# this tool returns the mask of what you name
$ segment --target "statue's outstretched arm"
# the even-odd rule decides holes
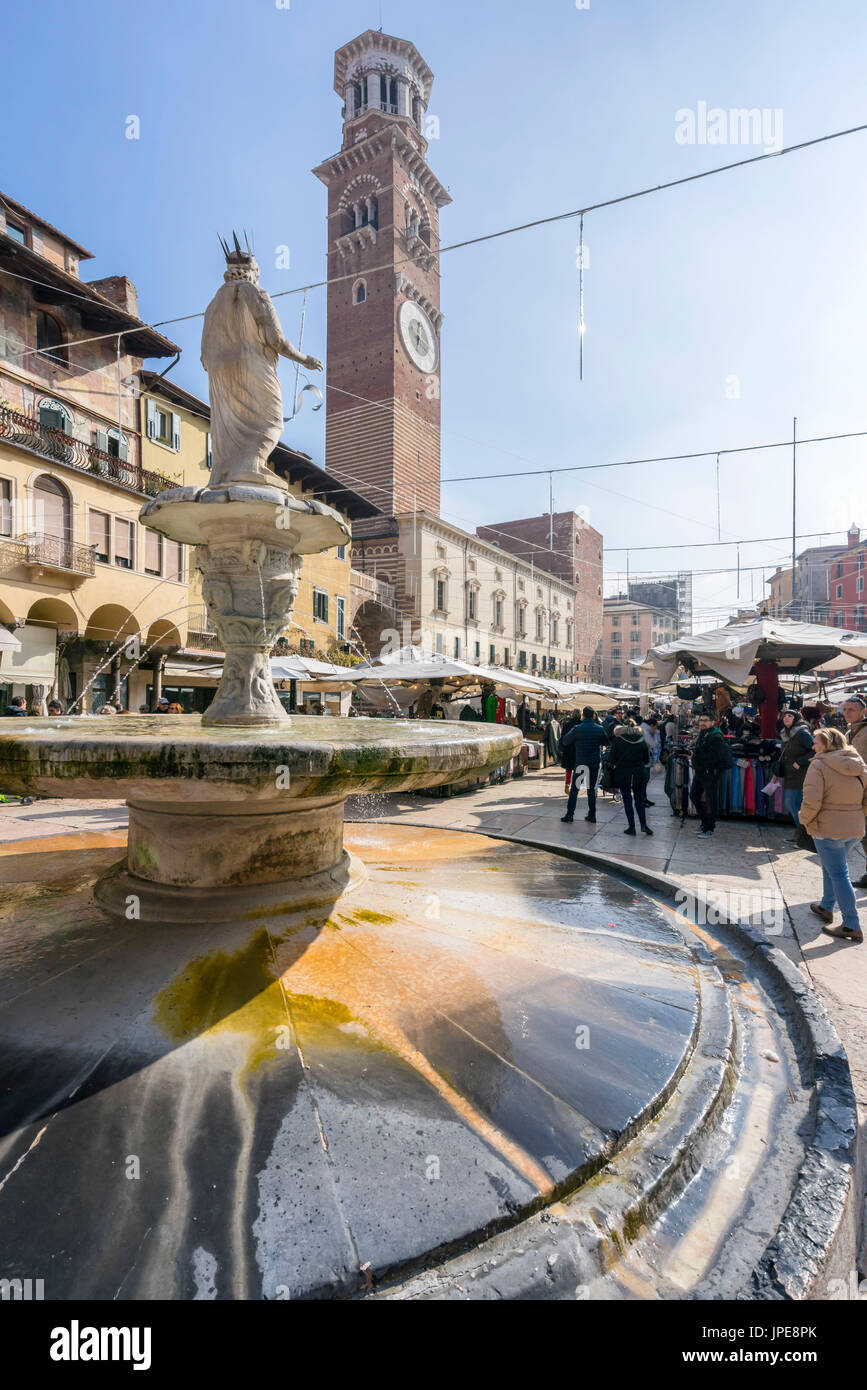
[[[301,353],[284,335],[278,316],[271,300],[267,293],[260,290],[258,295],[259,311],[257,319],[264,332],[266,343],[271,349],[289,360],[296,362],[310,370],[322,371],[323,365],[317,358]]]

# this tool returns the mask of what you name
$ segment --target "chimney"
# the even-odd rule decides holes
[[[91,288],[133,316],[139,318],[138,300],[136,288],[126,276],[110,276],[104,278],[87,282]]]
[[[853,521],[848,533],[848,546],[851,548],[857,546],[860,541],[860,529]]]

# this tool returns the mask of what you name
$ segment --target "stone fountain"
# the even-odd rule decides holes
[[[0,1232],[4,1278],[43,1279],[46,1299],[253,1299],[385,1297],[570,1297],[593,1286],[601,1297],[730,1296],[748,1285],[783,1217],[801,1162],[813,1099],[799,1064],[797,1030],[775,1025],[767,996],[737,961],[651,895],[571,858],[458,830],[376,822],[344,829],[344,802],[351,793],[429,787],[498,767],[518,751],[520,732],[499,726],[287,717],[273,692],[267,653],[289,625],[303,556],[348,540],[345,524],[328,506],[292,498],[266,465],[283,423],[276,358],[300,356],[285,339],[250,255],[236,246],[203,328],[203,360],[210,378],[214,464],[209,488],[171,490],[142,507],[146,524],[195,548],[210,616],[227,652],[220,689],[207,715],[11,721],[0,733],[0,788],[6,792],[129,802],[128,838],[99,833],[52,836],[54,809],[31,807],[33,837],[0,851]],[[742,1188],[718,1184],[703,1155],[746,1166],[759,1204],[741,1222]],[[656,1219],[677,1198],[677,1215],[663,1231]],[[517,794],[515,808],[532,821],[531,799]]]
[[[201,359],[209,375],[213,462],[208,488],[173,488],[143,505],[140,516],[147,525],[194,549],[209,617],[226,651],[222,677],[214,702],[203,716],[156,722],[153,717],[55,721],[32,730],[7,774],[7,788],[28,786],[41,794],[101,798],[123,792],[130,810],[127,864],[112,870],[94,889],[97,899],[110,913],[156,923],[241,917],[341,892],[363,878],[363,867],[343,850],[343,808],[347,793],[435,784],[506,762],[520,741],[515,730],[428,727],[349,720],[289,718],[277,697],[268,662],[273,645],[290,627],[304,557],[351,541],[350,529],[335,510],[315,500],[297,500],[266,463],[283,429],[283,407],[276,365],[280,355],[316,371],[322,363],[301,355],[285,338],[271,299],[258,285],[257,262],[234,241],[223,283],[205,313]]]

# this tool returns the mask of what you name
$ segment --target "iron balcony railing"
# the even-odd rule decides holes
[[[224,653],[224,648],[220,638],[214,633],[195,630],[190,627],[184,648],[199,651],[210,651]]]
[[[22,539],[25,563],[48,567],[86,576],[93,576],[95,572],[95,560],[92,548],[61,537],[39,533],[25,535]]]
[[[121,459],[94,446],[78,440],[59,429],[43,425],[38,417],[15,411],[6,406],[0,406],[0,438],[25,448],[38,455],[105,479],[139,494],[152,497],[177,485],[176,481],[161,474],[144,469],[130,461]]]

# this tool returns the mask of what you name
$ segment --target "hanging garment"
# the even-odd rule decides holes
[[[744,806],[746,814],[751,816],[755,814],[755,779],[753,769],[754,765],[751,761],[747,763],[745,775],[745,785]]]

